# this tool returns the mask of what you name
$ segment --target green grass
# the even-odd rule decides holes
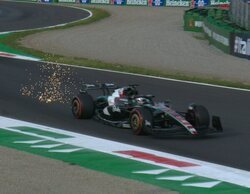
[[[19,41],[26,36],[36,33],[45,31],[69,28],[80,25],[86,25],[95,22],[99,21],[110,16],[110,14],[104,10],[98,8],[93,8],[87,7],[93,13],[93,17],[86,20],[82,20],[70,23],[64,26],[56,27],[48,29],[43,29],[29,30],[21,32],[17,32],[6,35],[0,38],[1,43],[21,52],[28,53],[45,61],[75,65],[102,69],[107,69],[117,71],[133,73],[155,76],[190,81],[206,83],[226,86],[239,88],[250,89],[250,84],[247,83],[235,82],[228,80],[223,80],[217,77],[212,77],[195,75],[188,75],[184,73],[176,71],[162,71],[162,70],[140,67],[134,65],[124,64],[119,64],[109,63],[97,60],[93,60],[85,58],[69,57],[47,53],[22,46]],[[81,8],[82,6],[77,5]]]

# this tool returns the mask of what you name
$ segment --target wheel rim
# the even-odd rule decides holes
[[[75,117],[79,118],[81,113],[81,109],[80,104],[78,100],[74,100],[73,103],[72,107],[72,111]]]
[[[138,131],[136,130],[140,129],[141,122],[140,124],[140,118],[138,114],[133,114],[131,118],[131,127],[134,131]]]

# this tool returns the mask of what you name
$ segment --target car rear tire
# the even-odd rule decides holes
[[[77,96],[72,100],[72,112],[74,117],[78,119],[88,119],[92,117],[94,113],[94,102],[92,96],[88,94],[81,94]]]
[[[134,135],[142,135],[146,133],[151,133],[152,129],[153,121],[153,117],[151,111],[147,109],[142,107],[143,108],[137,108],[133,109],[130,115],[130,120],[129,118],[131,128],[133,132]]]
[[[208,128],[210,123],[210,118],[208,110],[203,106],[201,105],[191,105],[188,110],[187,113],[186,118],[194,127],[198,129],[199,128]]]

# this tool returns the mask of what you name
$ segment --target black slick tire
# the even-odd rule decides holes
[[[92,117],[94,113],[94,102],[92,96],[88,94],[79,94],[79,95],[73,98],[72,103],[72,113],[75,118],[80,119],[88,119]]]
[[[210,118],[208,110],[203,106],[201,105],[194,105],[190,111],[190,108],[187,112],[187,116],[186,119],[196,128],[208,128],[210,123]]]

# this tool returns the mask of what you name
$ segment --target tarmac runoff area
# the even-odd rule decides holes
[[[81,57],[100,60],[113,63],[128,64],[176,72],[181,72],[185,74],[196,75],[211,78],[218,78],[235,81],[246,82],[250,83],[250,64],[249,60],[236,57],[226,54],[209,44],[207,40],[200,40],[194,36],[202,36],[202,33],[185,32],[183,29],[183,15],[185,8],[172,8],[136,7],[114,6],[96,6],[94,7],[103,8],[111,13],[111,17],[105,19],[99,22],[93,23],[89,25],[75,27],[70,29],[45,32],[31,35],[22,40],[23,45],[47,52],[69,56]]]
[[[50,159],[0,146],[0,169],[1,173],[0,180],[0,190],[2,194],[6,194],[21,193],[19,194],[40,193],[66,194],[73,193],[100,194],[102,193],[113,194],[157,194],[177,194],[177,192],[170,191],[154,186],[140,182],[123,178],[112,176],[104,173],[98,172],[74,165],[67,164],[61,161]]]

